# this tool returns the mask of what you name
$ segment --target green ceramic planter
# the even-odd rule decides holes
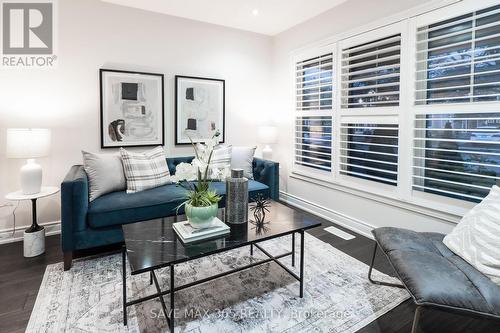
[[[189,222],[193,228],[199,229],[204,228],[210,227],[214,219],[217,215],[218,208],[218,204],[214,204],[210,206],[204,207],[194,207],[189,204],[185,204],[185,212]]]

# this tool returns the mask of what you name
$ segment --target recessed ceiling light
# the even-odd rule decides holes
[[[256,16],[260,13],[259,12],[258,9],[253,9],[252,12],[253,15]]]

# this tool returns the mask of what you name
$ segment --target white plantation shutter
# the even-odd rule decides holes
[[[342,87],[342,97],[341,108],[347,108],[378,107],[399,106],[400,73],[401,35],[398,34],[351,47],[342,50],[342,63],[341,67]]]
[[[333,53],[327,53],[322,55],[297,62],[295,66],[295,85],[296,107],[295,132],[295,164],[299,166],[322,171],[330,172],[332,168],[332,129],[333,91]]]
[[[492,7],[420,27],[417,29],[416,79],[415,104],[420,105],[444,103],[467,103],[485,101],[500,101],[500,87],[498,83],[500,79],[500,5]]]
[[[384,183],[390,185],[397,185],[398,173],[398,124],[381,124],[357,123],[352,120],[343,120],[341,125],[340,158],[340,173],[368,180]]]
[[[322,56],[307,60],[297,63],[296,68],[296,110],[301,111],[330,110],[332,109],[332,76],[333,56],[331,52]]]
[[[427,21],[423,24],[417,24],[416,37],[416,68],[414,129],[412,186],[413,190],[473,202],[479,202],[487,195],[490,189],[500,178],[500,104],[493,104],[500,101],[500,5],[462,14],[445,20]]]
[[[341,44],[341,102],[339,132],[339,174],[372,182],[365,185],[380,188],[379,183],[394,186],[398,186],[399,128],[399,116],[401,69],[401,59],[403,28],[401,24],[397,23],[343,40]],[[345,179],[351,181],[355,179]]]
[[[493,0],[484,0],[477,4],[472,0],[462,1],[416,12],[396,22],[362,32],[356,31],[346,38],[344,34],[330,38],[327,46],[302,50],[293,63],[294,103],[294,170],[307,176],[391,198],[457,215],[485,197],[493,185],[500,182],[500,2]]]
[[[299,165],[325,171],[331,171],[332,149],[332,118],[327,116],[305,116],[296,118],[296,127],[295,162],[298,166]]]
[[[466,113],[464,114],[432,114],[416,115],[415,124],[413,180],[413,189],[421,191],[469,201],[479,202],[487,195],[490,189],[500,178],[500,113]]]

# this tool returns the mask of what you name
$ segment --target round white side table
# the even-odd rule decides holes
[[[59,187],[42,187],[39,193],[25,195],[21,191],[11,192],[5,196],[6,200],[15,201],[31,200],[32,204],[32,225],[24,231],[24,257],[33,257],[45,253],[45,230],[43,226],[38,225],[37,220],[36,201],[40,198],[49,196],[59,192]]]

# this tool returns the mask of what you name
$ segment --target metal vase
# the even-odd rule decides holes
[[[243,169],[233,169],[231,172],[231,177],[226,180],[226,203],[225,222],[232,224],[240,224],[248,222],[248,179],[243,176]]]

